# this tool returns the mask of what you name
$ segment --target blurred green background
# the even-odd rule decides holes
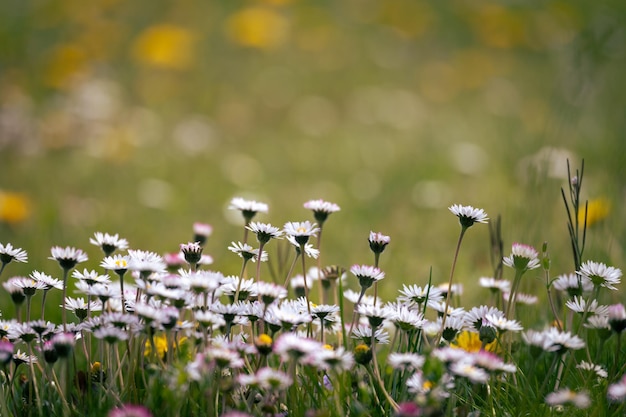
[[[554,274],[572,272],[572,264],[560,188],[566,185],[567,157],[575,170],[585,158],[584,197],[594,202],[598,220],[589,228],[588,258],[623,266],[626,128],[626,3],[622,1],[566,1],[272,0],[242,1],[3,0],[0,9],[0,240],[29,251],[30,264],[9,266],[3,278],[39,269],[59,277],[61,269],[47,258],[51,245],[76,246],[89,252],[88,268],[96,268],[102,255],[88,241],[95,231],[121,234],[135,248],[168,253],[192,238],[191,224],[199,220],[215,227],[206,251],[216,259],[213,268],[232,274],[238,273],[240,259],[225,249],[231,241],[241,239],[240,221],[225,209],[232,197],[241,196],[269,203],[270,213],[256,219],[278,225],[313,218],[301,205],[309,199],[322,198],[339,204],[343,210],[329,217],[324,234],[322,264],[372,263],[366,237],[371,229],[391,236],[391,243],[380,262],[387,275],[383,291],[389,299],[403,283],[425,284],[432,266],[434,283],[446,282],[460,226],[446,208],[455,203],[483,208],[494,218],[501,214],[506,255],[513,240],[539,246],[546,239],[550,244]],[[477,299],[486,294],[474,284],[479,276],[491,276],[488,227],[479,225],[467,233],[456,276]],[[526,291],[538,284],[530,277]]]

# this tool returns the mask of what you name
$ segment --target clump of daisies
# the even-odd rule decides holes
[[[83,415],[83,409],[111,417],[212,415],[237,416],[346,416],[350,415],[401,416],[514,415],[522,409],[530,415],[623,415],[626,405],[626,379],[622,340],[626,324],[626,307],[617,300],[622,273],[618,267],[584,257],[582,241],[573,242],[576,270],[552,272],[545,242],[538,251],[531,243],[514,243],[505,257],[499,227],[490,227],[493,271],[483,271],[475,264],[476,276],[455,277],[454,268],[463,258],[462,241],[477,238],[467,231],[490,220],[483,209],[457,204],[448,207],[461,225],[456,247],[451,239],[451,274],[399,277],[388,272],[391,237],[379,232],[362,233],[361,241],[371,260],[327,266],[320,238],[333,233],[329,217],[340,219],[340,206],[318,198],[302,204],[313,219],[287,222],[280,228],[256,217],[269,217],[268,204],[236,197],[228,205],[243,217],[243,240],[231,239],[224,259],[214,259],[209,253],[218,231],[205,222],[194,222],[190,241],[172,244],[173,252],[159,254],[143,248],[133,248],[120,235],[97,232],[88,240],[101,254],[92,260],[83,249],[53,246],[49,269],[24,276],[10,275],[12,264],[29,262],[26,250],[0,242],[0,273],[9,303],[0,322],[1,415]],[[480,305],[466,305],[464,290],[479,295]],[[232,271],[219,267],[234,262],[240,266]],[[571,198],[580,198],[578,181]],[[570,201],[568,210],[582,205]]]

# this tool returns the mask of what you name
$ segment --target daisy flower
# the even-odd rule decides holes
[[[532,305],[537,303],[538,302],[538,298],[537,296],[518,292],[519,293],[516,293],[514,302],[517,304]],[[512,295],[508,292],[504,292],[502,295],[504,300],[508,302],[510,301],[510,296]]]
[[[371,327],[375,329],[381,326],[384,320],[390,319],[394,313],[392,311],[384,307],[381,307],[374,305],[359,304],[357,307],[357,313],[364,317],[368,317],[367,318]]]
[[[32,355],[32,356],[22,352],[18,349],[18,351],[13,354],[13,362],[18,366],[21,364],[25,364],[36,363],[38,362],[37,357],[38,356]]]
[[[479,280],[479,285],[484,288],[486,288],[495,293],[498,292],[506,293],[510,292],[511,288],[511,282],[507,280],[499,280],[492,277],[480,277]]]
[[[246,200],[240,197],[236,197],[232,199],[228,208],[232,210],[239,210],[242,214],[247,225],[257,213],[268,213],[268,205],[264,203],[259,202],[252,200]]]
[[[515,320],[509,320],[505,317],[498,314],[486,314],[485,318],[488,324],[502,332],[510,331],[514,332],[518,332],[524,329],[519,322]]]
[[[594,373],[598,378],[604,379],[608,377],[608,373],[607,372],[602,366],[591,363],[585,361],[581,361],[576,367],[576,368]]]
[[[59,289],[63,289],[63,282],[48,275],[44,273],[37,271],[33,271],[30,275],[30,277],[37,281],[41,282],[46,286],[43,288],[45,292],[46,291],[53,288]]]
[[[353,368],[355,361],[353,355],[345,350],[342,346],[334,350],[326,345],[324,347],[309,353],[302,359],[302,363],[308,365],[312,366],[322,371],[326,371],[333,369],[337,371],[345,371]]]
[[[477,366],[473,363],[469,361],[459,361],[451,364],[449,369],[452,374],[461,377],[467,378],[470,382],[483,384],[489,380],[489,374],[483,369]]]
[[[522,272],[540,267],[540,261],[538,257],[538,253],[532,246],[519,243],[513,243],[512,248],[511,255],[503,258],[503,263],[507,266]]]
[[[571,310],[575,312],[580,314],[587,313],[599,315],[608,315],[608,307],[603,305],[599,305],[598,300],[592,300],[589,304],[583,297],[577,296],[572,299],[566,302],[566,306]]]
[[[609,306],[607,310],[608,322],[612,329],[614,331],[619,334],[626,328],[626,309],[623,304],[614,304]]]
[[[63,248],[58,246],[51,247],[51,257],[47,258],[58,262],[62,269],[67,270],[71,269],[79,263],[87,261],[88,257],[82,250],[71,247],[67,247]]]
[[[141,405],[126,404],[118,408],[112,409],[106,417],[153,417],[149,410],[145,407]]]
[[[316,236],[320,229],[318,228],[316,224],[308,221],[302,222],[288,222],[284,224],[283,230],[286,235],[293,237],[300,246],[302,246],[306,244],[311,236]]]
[[[415,353],[390,353],[387,359],[390,366],[395,369],[404,370],[408,370],[415,371],[421,369],[425,362],[425,358],[422,356]]]
[[[277,239],[281,237],[282,233],[278,227],[273,226],[270,224],[256,222],[252,222],[245,228],[256,234],[259,243],[266,243],[273,239]]]
[[[589,407],[591,405],[591,401],[588,394],[585,392],[576,392],[568,388],[564,388],[557,391],[551,393],[546,396],[545,400],[546,404],[551,406],[568,405],[572,405],[580,409],[584,409]]]
[[[607,392],[607,395],[610,400],[614,402],[623,402],[626,398],[626,374],[621,377],[620,380],[613,384],[609,385]]]
[[[204,246],[208,238],[208,237],[212,235],[213,229],[211,225],[204,223],[199,222],[195,222],[193,225],[193,230],[194,236],[193,241],[198,243],[199,245]]]
[[[368,346],[370,346],[372,341],[372,327],[365,325],[366,326],[360,325],[352,330],[351,338],[359,340]],[[389,333],[382,328],[378,328],[374,333],[374,340],[376,344],[389,344],[390,340],[389,337]]]
[[[390,243],[390,237],[377,232],[370,231],[369,237],[368,241],[369,241],[370,248],[373,252],[378,254],[383,252],[388,244]]]
[[[195,265],[201,260],[202,256],[203,247],[201,246],[199,242],[189,242],[185,244],[180,244],[180,249],[186,262],[191,265]]]
[[[266,305],[272,304],[274,301],[282,299],[287,297],[287,290],[282,286],[273,283],[265,282],[257,282],[256,285],[256,289],[257,295],[261,297],[261,301]]]
[[[284,333],[275,340],[273,348],[274,353],[280,356],[283,361],[295,360],[297,362],[306,355],[321,348],[320,343],[311,339],[298,336],[293,333]]]
[[[560,291],[565,292],[571,297],[580,296],[593,290],[593,284],[590,279],[584,277],[575,273],[568,274],[564,274],[557,276],[553,283],[554,288]]]
[[[94,234],[94,238],[90,238],[90,243],[101,248],[105,255],[105,256],[109,256],[116,250],[126,250],[128,247],[128,243],[126,239],[120,238],[118,234],[112,235],[105,233],[97,232]]]
[[[378,268],[372,266],[366,265],[354,265],[350,268],[350,272],[357,277],[358,280],[363,292],[368,288],[372,286],[374,283],[384,279],[385,273]]]
[[[161,272],[165,272],[167,268],[167,265],[161,256],[153,252],[140,250],[128,250],[128,264],[127,262],[128,269],[142,273]]]
[[[68,311],[72,311],[81,322],[87,317],[88,310],[92,312],[101,310],[101,303],[98,301],[90,301],[87,303],[84,298],[77,298],[65,297],[65,304],[60,307]]]
[[[291,378],[283,372],[269,367],[263,367],[257,371],[255,375],[241,374],[236,378],[238,383],[244,386],[258,387],[262,389],[276,391],[282,391],[290,387],[293,382]]]
[[[12,343],[7,340],[0,340],[0,365],[5,365],[9,363],[13,357],[14,346],[13,343]]]
[[[463,206],[456,204],[449,207],[450,211],[459,218],[459,222],[463,228],[467,228],[471,227],[475,223],[487,223],[488,218],[486,212],[482,209],[475,208],[471,206]]]
[[[240,257],[246,260],[251,260],[255,263],[258,258],[259,254],[259,249],[255,249],[251,246],[246,243],[236,242],[231,242],[231,244],[228,248],[231,252],[235,253]],[[261,261],[263,262],[267,261],[268,257],[267,252],[263,252],[261,256]]]
[[[129,266],[130,256],[119,255],[109,256],[103,259],[100,265],[103,269],[115,271],[118,274],[124,274],[128,270]]]
[[[42,290],[46,288],[45,284],[32,278],[28,277],[13,277],[6,282],[10,282],[15,288],[20,288],[25,296],[29,297],[34,295],[37,290]]]
[[[326,220],[329,215],[335,212],[340,211],[340,207],[336,204],[319,199],[315,200],[310,200],[304,203],[303,206],[306,209],[312,210],[314,214],[314,218],[318,223],[323,224]]]
[[[5,265],[13,261],[24,263],[27,263],[28,257],[27,252],[20,248],[13,248],[12,244],[8,243],[4,245],[0,243],[0,261],[2,264],[2,270]]]
[[[473,307],[465,314],[464,318],[467,324],[477,331],[481,329],[482,325],[487,322],[487,315],[494,317],[504,318],[504,313],[497,308],[483,305],[477,307]]]
[[[89,285],[93,285],[98,283],[101,284],[109,284],[111,281],[109,275],[100,275],[97,271],[93,270],[82,269],[84,270],[82,272],[77,270],[73,271],[72,277],[77,279],[83,281]]]
[[[425,322],[424,318],[421,312],[410,309],[407,305],[399,303],[392,304],[387,304],[386,308],[390,313],[390,320],[399,330],[408,331],[421,328]]]
[[[307,242],[304,246],[304,251],[306,256],[310,258],[317,259],[319,256],[320,252],[317,248],[316,250],[313,245]],[[299,244],[294,236],[288,235],[286,237],[287,241],[294,245],[298,254],[300,254],[301,248],[300,244]]]
[[[398,297],[398,300],[408,302],[413,302],[419,305],[423,304],[426,299],[430,301],[443,301],[443,295],[442,291],[438,288],[427,285],[423,287],[418,286],[414,284],[407,286],[403,284],[403,288],[400,292],[401,296]]]
[[[621,280],[622,272],[620,269],[608,266],[603,263],[591,261],[587,261],[581,265],[580,270],[576,272],[579,275],[590,280],[596,288],[599,287],[604,287],[612,290],[616,290],[615,285],[619,284]]]

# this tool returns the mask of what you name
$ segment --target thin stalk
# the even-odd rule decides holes
[[[31,343],[27,343],[30,358],[29,359],[29,367],[31,375],[31,381],[34,388],[35,395],[35,399],[37,406],[38,411],[40,416],[43,416],[43,410],[37,381],[32,358],[33,358],[32,347]]]
[[[451,269],[446,297],[446,299],[442,321],[441,329],[436,339],[440,344],[443,333],[443,329],[445,328],[445,324],[448,313],[448,309],[450,302],[450,295],[451,297],[453,279],[455,268],[460,250],[462,240],[467,229],[467,227],[462,227],[459,236]]]
[[[65,301],[67,293],[67,281],[69,269],[63,268],[63,278],[62,299],[63,306],[62,309],[62,315],[63,331],[67,333],[67,310],[65,307]]]
[[[505,317],[510,320],[511,319],[510,314],[512,306],[514,306],[517,294],[517,292],[522,276],[525,271],[517,269],[516,268],[516,272],[514,280],[507,304],[507,308],[505,313]]]
[[[259,245],[259,252],[257,262],[256,274],[256,278],[257,286],[260,281],[261,260],[262,258],[263,250],[265,243],[266,242],[260,242]],[[258,294],[258,300],[260,303],[261,299],[261,294]]]
[[[380,255],[380,252],[374,252],[374,267],[377,268],[378,268]],[[378,282],[377,280],[374,284],[374,300],[377,300],[378,288]]]
[[[286,275],[285,280],[283,286],[286,290],[288,287],[289,280],[297,262],[297,260],[299,256],[303,256],[301,253],[297,252],[295,257],[291,264],[289,269]]]
[[[244,257],[243,259],[242,268],[239,277],[238,285],[235,293],[235,297],[233,301],[234,304],[238,301],[238,297],[240,292],[241,285],[245,271],[246,265],[248,261],[248,259]],[[259,261],[260,263],[260,259],[259,257]]]
[[[309,295],[309,291],[307,281],[306,269],[305,260],[305,256],[303,255],[305,252],[305,247],[304,249],[305,244],[301,244],[300,246],[300,250],[302,255],[301,257],[302,269],[304,286],[305,292],[305,296],[307,303],[307,312],[309,316],[311,316],[311,312]]]

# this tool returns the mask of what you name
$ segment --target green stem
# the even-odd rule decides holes
[[[462,240],[467,229],[467,227],[462,226],[459,236],[451,269],[445,303],[443,315],[441,328],[438,337],[435,339],[438,340],[438,345],[441,341],[446,320],[448,313],[448,309],[450,302],[454,272],[461,246]]]

